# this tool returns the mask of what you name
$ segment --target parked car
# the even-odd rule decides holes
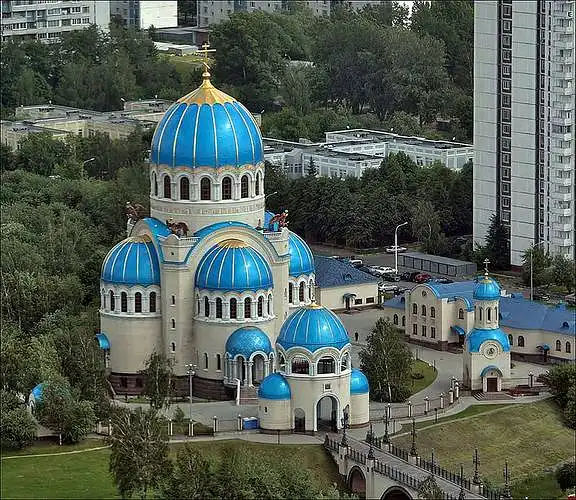
[[[385,273],[382,277],[383,281],[397,282],[401,280],[401,279],[400,275],[392,273]]]
[[[434,278],[429,281],[431,282],[439,284],[449,284],[454,282],[453,280],[446,278]]]
[[[400,275],[402,281],[412,281],[412,274],[414,273],[409,272],[405,272]],[[417,272],[416,274],[418,274]]]
[[[392,274],[395,272],[393,268],[389,267],[372,265],[373,266],[369,266],[372,271],[372,273],[376,276],[384,276],[388,274]]]
[[[407,250],[407,248],[406,247],[398,246],[397,249],[397,251],[395,246],[390,246],[385,248],[385,252],[391,254],[396,253],[396,251],[399,253],[406,252]]]
[[[350,259],[349,258],[348,263],[357,268],[359,268],[363,266],[364,264],[362,260],[360,259]]]
[[[429,275],[425,273],[419,273],[413,278],[413,282],[421,284],[422,283],[426,283],[432,279],[433,278]]]
[[[400,288],[396,285],[390,285],[382,283],[378,284],[378,288],[380,292],[389,293],[394,293]]]
[[[366,266],[362,266],[357,269],[365,273],[372,275],[374,275],[373,272],[373,271],[370,267]]]

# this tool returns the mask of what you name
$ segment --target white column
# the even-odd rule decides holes
[[[233,199],[236,200],[240,200],[241,198],[241,184],[240,180],[238,180],[234,179],[233,184]]]
[[[264,363],[264,377],[267,377],[270,373],[270,361],[267,359]]]
[[[239,378],[238,376],[237,361],[234,359],[232,359],[231,362],[231,372],[233,375],[232,379],[233,378]]]
[[[222,309],[222,315],[224,320],[229,320],[230,318],[230,305],[228,300],[224,300],[223,298]]]
[[[211,319],[215,319],[216,315],[215,313],[216,313],[215,309],[216,309],[215,305],[215,301],[214,299],[210,299],[209,302],[210,311],[209,312],[209,318]]]
[[[256,320],[258,318],[257,313],[257,300],[251,297],[250,299],[251,303],[251,318],[252,320]]]
[[[253,387],[253,374],[252,372],[254,363],[253,361],[249,361],[248,364],[248,370],[247,374],[248,384],[249,387]]]
[[[249,377],[248,365],[248,361],[245,360],[244,363],[244,377],[242,380],[244,386],[248,385],[247,384],[247,377]],[[239,368],[241,372],[241,368],[239,366]]]

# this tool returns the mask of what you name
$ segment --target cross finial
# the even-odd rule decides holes
[[[205,73],[209,73],[208,72],[210,68],[209,64],[208,53],[212,53],[216,51],[215,49],[210,49],[210,44],[206,41],[202,46],[202,48],[198,50],[202,57],[203,58],[202,63],[203,64],[205,69]]]
[[[487,257],[483,262],[485,266],[485,275],[487,276],[489,272],[488,267],[489,263],[490,265],[490,261]]]

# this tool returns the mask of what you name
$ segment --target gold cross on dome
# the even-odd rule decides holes
[[[204,66],[206,71],[207,71],[211,68],[210,67],[208,63],[209,59],[208,57],[208,53],[211,53],[216,52],[216,49],[209,49],[210,45],[207,41],[201,46],[203,47],[197,51],[202,54],[201,55],[203,58],[202,63]]]
[[[487,276],[489,272],[488,267],[489,263],[490,265],[490,261],[487,257],[483,262],[485,266],[485,273]]]

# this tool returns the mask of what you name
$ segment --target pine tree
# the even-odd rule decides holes
[[[491,218],[490,226],[487,234],[485,247],[489,259],[492,265],[497,269],[509,269],[510,265],[510,245],[508,231],[506,227],[502,222],[498,216],[495,213]]]
[[[311,157],[309,163],[307,170],[307,175],[311,177],[316,177],[318,173],[313,157]]]

